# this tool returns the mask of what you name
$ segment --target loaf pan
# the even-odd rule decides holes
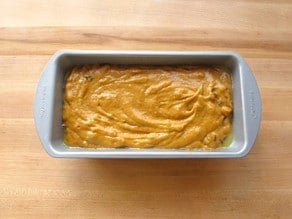
[[[35,124],[38,134],[43,146],[49,155],[56,157],[105,158],[222,158],[241,157],[247,154],[253,146],[260,126],[261,114],[261,102],[259,90],[255,79],[249,67],[243,58],[239,54],[232,52],[216,51],[104,51],[82,50],[62,50],[53,55],[44,69],[37,86],[34,105],[34,114]],[[62,112],[62,104],[65,76],[68,70],[76,65],[95,64],[100,63],[118,64],[125,65],[130,64],[153,65],[218,65],[228,67],[231,71],[234,109],[233,114],[233,139],[231,143],[228,147],[222,147],[208,150],[204,149],[193,149],[189,150],[181,149],[153,149],[115,148],[109,149],[69,147],[63,141]]]

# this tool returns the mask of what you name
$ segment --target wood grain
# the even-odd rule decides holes
[[[261,32],[257,32],[241,30],[235,30],[227,28],[223,31],[219,29],[205,28],[198,29],[175,27],[169,28],[163,27],[159,28],[155,27],[57,27],[35,27],[23,28],[8,27],[1,28],[0,43],[0,54],[5,55],[49,55],[60,49],[105,49],[136,50],[134,49],[145,50],[153,49],[160,50],[234,50],[251,57],[291,58],[292,50],[292,36],[291,32],[265,31]]]
[[[275,2],[270,0],[252,1],[162,1],[68,1],[50,1],[17,0],[1,2],[0,10],[0,155],[0,218],[177,218],[290,218],[292,214],[292,40],[292,2],[283,0]],[[263,103],[261,129],[253,149],[246,157],[239,159],[166,159],[162,160],[98,159],[57,159],[49,157],[42,148],[34,127],[33,114],[33,101],[35,90],[41,71],[51,55],[59,49],[104,49],[173,50],[232,50],[240,53],[245,57],[252,69],[259,85]]]

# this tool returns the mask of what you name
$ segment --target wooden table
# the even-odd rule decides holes
[[[291,218],[292,212],[292,2],[287,0],[273,1],[268,0],[254,1],[177,1],[173,0],[147,1],[94,1],[70,1],[36,1],[30,0],[22,1],[1,1],[0,8],[0,141],[0,218],[176,218]],[[261,91],[263,108],[261,129],[254,147],[247,157],[240,159],[168,159],[162,160],[58,159],[49,157],[43,149],[36,133],[33,118],[33,101],[36,85],[43,67],[55,50],[70,49],[173,50],[231,50],[241,53],[249,63],[254,73]]]

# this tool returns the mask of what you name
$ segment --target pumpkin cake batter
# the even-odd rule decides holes
[[[230,74],[226,69],[218,67],[196,66],[121,66],[104,64],[106,65],[91,65],[74,67],[68,74],[64,91],[63,106],[64,142],[69,146],[104,148],[122,147],[139,148],[214,148],[222,146],[225,138],[230,134],[232,127],[232,91]]]

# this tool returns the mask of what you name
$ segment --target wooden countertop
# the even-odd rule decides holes
[[[268,0],[256,1],[177,1],[173,0],[145,1],[82,1],[52,1],[15,0],[2,2],[0,9],[0,140],[0,218],[290,218],[292,214],[292,10],[292,2],[287,0],[273,1]],[[36,133],[33,118],[33,101],[35,89],[42,69],[52,54],[60,49],[189,50],[231,50],[241,53],[249,63],[254,73],[261,91],[263,108],[261,128],[256,142],[249,155],[241,159],[168,159],[163,160],[57,159],[49,157],[43,149]]]

